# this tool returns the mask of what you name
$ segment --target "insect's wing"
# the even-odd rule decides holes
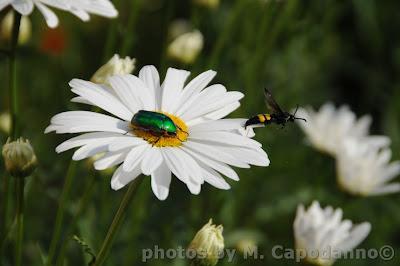
[[[278,114],[282,114],[284,113],[276,102],[273,98],[271,93],[268,89],[264,89],[264,92],[265,102],[268,107],[272,112],[273,113]]]

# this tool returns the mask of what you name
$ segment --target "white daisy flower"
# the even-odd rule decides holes
[[[346,137],[366,137],[369,133],[369,128],[372,121],[370,116],[366,115],[357,120],[355,114],[350,110],[348,106],[343,106],[337,109],[332,103],[327,103],[322,106],[318,112],[315,111],[310,108],[305,109],[300,107],[298,111],[298,116],[306,119],[308,123],[300,122],[298,123],[305,133],[308,139],[313,146],[321,151],[329,154],[335,156],[341,148],[343,141]]]
[[[203,48],[204,43],[204,39],[202,33],[198,30],[194,30],[189,32],[184,33],[175,38],[169,45],[167,49],[167,53],[168,57],[169,57],[185,64],[192,64],[197,58]]]
[[[394,193],[400,191],[400,182],[387,184],[389,182],[400,174],[400,161],[390,162],[391,156],[391,151],[388,147],[390,141],[389,141],[388,137],[386,142],[372,144],[361,139],[349,138],[344,141],[343,147],[337,159],[337,166],[338,182],[340,187],[351,194],[364,196]]]
[[[0,10],[4,9],[6,6],[10,5],[18,12],[23,15],[27,15],[31,14],[35,6],[36,6],[43,15],[49,27],[53,28],[57,26],[59,22],[57,17],[53,11],[46,6],[49,6],[70,12],[77,16],[84,21],[90,20],[89,13],[90,13],[106,17],[115,17],[119,14],[112,3],[108,0],[0,0]]]
[[[350,220],[342,220],[343,211],[339,208],[335,210],[330,206],[322,209],[319,203],[314,201],[310,207],[306,211],[303,205],[299,205],[293,227],[294,228],[295,244],[299,253],[306,256],[305,260],[311,264],[325,266],[333,264],[334,260],[343,254],[351,250],[361,243],[368,235],[371,229],[370,223],[366,222],[354,226]]]
[[[46,132],[56,131],[56,133],[86,133],[63,142],[55,149],[59,153],[73,148],[80,147],[73,155],[73,160],[80,160],[104,151],[106,155],[94,163],[95,169],[100,170],[119,165],[111,180],[111,187],[117,191],[142,173],[151,177],[151,186],[154,193],[161,201],[168,197],[172,173],[187,186],[193,194],[198,194],[204,181],[220,189],[230,189],[229,184],[222,178],[222,174],[234,180],[239,180],[238,176],[231,166],[247,168],[251,165],[265,166],[269,165],[269,159],[259,143],[238,133],[238,129],[242,127],[245,119],[221,119],[240,106],[239,100],[243,97],[242,93],[234,91],[228,92],[222,84],[207,85],[217,73],[210,70],[201,74],[185,85],[190,72],[171,68],[167,72],[164,82],[160,86],[158,73],[154,66],[145,66],[141,70],[138,77],[133,75],[120,75],[109,78],[110,87],[82,80],[74,79],[70,83],[73,92],[80,96],[73,101],[82,102],[99,107],[112,115],[108,115],[85,111],[73,111],[61,113],[53,117]]]

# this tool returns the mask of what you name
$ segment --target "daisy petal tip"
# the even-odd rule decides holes
[[[163,201],[165,201],[168,197],[168,193],[163,194],[161,193],[162,194],[158,193],[154,193],[154,194],[158,200]]]
[[[116,191],[119,190],[125,186],[118,182],[111,182],[111,188]]]

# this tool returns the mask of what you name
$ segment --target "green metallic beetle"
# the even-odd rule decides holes
[[[134,127],[139,129],[150,133],[155,136],[160,137],[164,136],[165,137],[169,136],[170,137],[175,137],[177,134],[177,127],[170,117],[164,114],[156,112],[140,110],[132,117],[131,123]]]

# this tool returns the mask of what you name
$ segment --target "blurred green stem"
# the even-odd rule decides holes
[[[118,18],[112,20],[107,34],[106,45],[105,43],[103,58],[103,62],[107,62],[114,53],[115,45],[117,38],[117,33],[119,20],[119,16]],[[119,10],[120,0],[115,0],[114,3],[115,7]]]
[[[71,222],[67,228],[66,231],[66,235],[65,233],[66,239],[62,241],[58,257],[57,256],[56,265],[58,266],[62,266],[64,261],[64,257],[67,245],[68,244],[70,239],[71,239],[70,236],[75,228],[78,220],[79,215],[81,214],[83,210],[85,210],[88,204],[88,203],[92,196],[94,187],[95,187],[95,181],[97,177],[97,173],[93,173],[91,179],[86,186],[85,191],[79,203],[78,209],[77,210]]]
[[[19,177],[20,178],[16,178],[16,185],[17,193],[16,202],[16,211],[17,233],[16,244],[15,265],[17,266],[21,266],[22,250],[23,237],[24,227],[24,188],[25,178]]]
[[[133,33],[137,31],[135,31],[135,27],[138,17],[138,15],[142,5],[142,0],[133,0],[135,1],[131,1],[130,15],[127,24],[127,28],[126,26],[127,31],[125,35],[123,43],[122,42],[121,55],[124,56],[129,55],[130,50],[134,42],[134,36],[136,36],[137,35]]]
[[[163,34],[163,38],[161,50],[160,65],[160,73],[166,73],[167,69],[167,51],[169,42],[168,38],[169,26],[174,15],[175,1],[167,1],[167,4],[164,21],[163,25],[166,25]]]
[[[47,264],[48,266],[52,265],[52,261],[55,255],[56,249],[57,244],[61,235],[61,232],[64,215],[65,209],[65,205],[67,201],[70,191],[74,175],[75,177],[77,163],[71,160],[67,173],[60,200],[59,201],[54,230],[53,232],[48,255]]]
[[[18,95],[17,80],[16,57],[18,40],[21,18],[21,14],[15,11],[14,12],[14,18],[12,32],[11,46],[9,56],[9,79],[10,101],[10,105],[12,120],[11,136],[15,139],[17,139],[19,132],[19,126],[17,118],[18,118]]]
[[[94,266],[98,266],[102,265],[105,261],[108,254],[110,250],[116,233],[121,225],[127,209],[140,184],[141,184],[144,178],[142,175],[131,182],[121,202],[118,210],[107,233],[106,237],[103,242],[100,250],[97,256],[95,261]]]
[[[241,13],[244,9],[243,6],[249,1],[245,0],[237,0],[235,4],[232,8],[232,10],[224,25],[224,28],[220,31],[221,33],[218,38],[215,44],[210,57],[208,68],[212,69],[217,67],[217,63],[219,59],[220,54],[222,51],[226,43],[227,43],[234,33],[236,20],[239,19]]]

